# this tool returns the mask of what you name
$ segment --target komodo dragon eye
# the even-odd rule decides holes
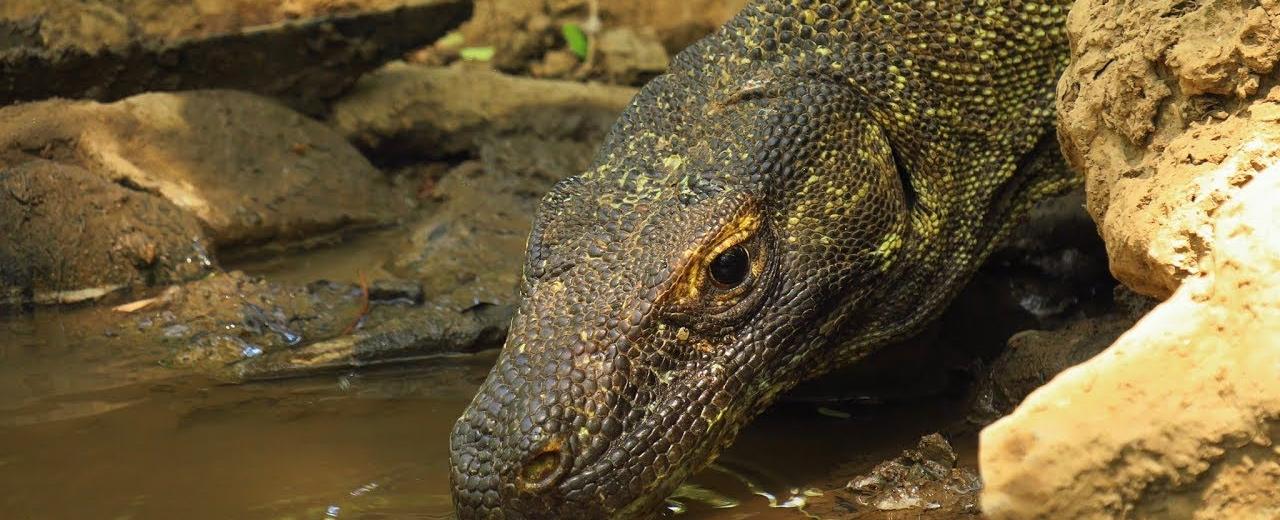
[[[745,281],[749,273],[750,265],[749,256],[747,250],[739,244],[716,256],[707,268],[713,282],[722,288],[726,289],[735,287]]]

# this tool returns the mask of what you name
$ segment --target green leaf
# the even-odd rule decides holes
[[[450,32],[441,38],[436,42],[436,46],[450,49],[462,47],[466,43],[464,35],[459,31],[454,30]]]
[[[493,46],[486,46],[484,47],[468,47],[460,49],[459,52],[460,57],[464,60],[471,61],[490,61],[494,55],[495,49]]]
[[[566,23],[562,25],[562,34],[570,50],[581,59],[586,59],[588,52],[588,37],[579,25],[572,23]]]

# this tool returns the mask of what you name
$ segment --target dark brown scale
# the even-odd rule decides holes
[[[1050,5],[1012,0],[873,1],[754,0],[724,28],[676,56],[669,71],[643,88],[609,134],[590,171],[560,184],[540,204],[529,244],[521,304],[497,365],[452,434],[453,497],[461,519],[626,518],[651,516],[677,484],[711,461],[745,423],[789,387],[913,333],[945,306],[1034,200],[1077,182],[1062,166],[1052,131],[1053,87],[1066,59],[1065,0],[1046,0]]]

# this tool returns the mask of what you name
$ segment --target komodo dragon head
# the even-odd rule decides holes
[[[540,202],[528,243],[519,306],[497,364],[452,432],[452,485],[459,518],[550,519],[643,517],[653,515],[682,480],[706,465],[780,392],[912,332],[937,312],[969,277],[1033,190],[1015,180],[1018,160],[1048,133],[1056,50],[1030,51],[995,80],[1035,83],[980,107],[978,126],[994,129],[985,141],[952,133],[964,114],[964,96],[984,92],[961,79],[956,87],[927,85],[928,77],[901,72],[914,63],[910,56],[885,54],[893,46],[847,43],[856,51],[842,58],[823,51],[856,33],[863,39],[900,15],[888,9],[859,28],[849,25],[855,15],[826,8],[804,11],[804,2],[756,2],[726,27],[677,56],[668,73],[647,84],[616,123],[589,171],[561,182]],[[929,24],[953,18],[949,12],[907,13],[900,19],[917,25],[927,41],[946,42]],[[1023,45],[1008,37],[997,44]]]
[[[865,341],[887,330],[874,324],[879,312],[856,313],[883,305],[884,289],[903,284],[910,236],[906,195],[884,136],[858,113],[854,101],[836,87],[807,82],[744,88],[742,94],[716,103],[666,75],[648,86],[622,117],[593,170],[561,182],[540,202],[527,248],[521,302],[498,362],[452,435],[455,499],[461,518],[608,518],[618,513],[652,510],[681,481],[711,460],[777,393],[836,363],[835,332],[853,328]],[[845,323],[855,315],[862,326]]]

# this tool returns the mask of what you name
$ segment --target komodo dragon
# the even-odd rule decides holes
[[[561,182],[540,202],[528,243],[518,310],[499,360],[451,434],[452,491],[460,519],[630,518],[655,516],[672,490],[730,444],[739,430],[788,388],[914,333],[943,309],[1034,202],[1077,182],[1062,163],[1053,129],[1054,83],[1067,62],[1066,0],[755,0],[721,29],[677,55],[669,71],[646,84],[615,124],[589,170]]]

